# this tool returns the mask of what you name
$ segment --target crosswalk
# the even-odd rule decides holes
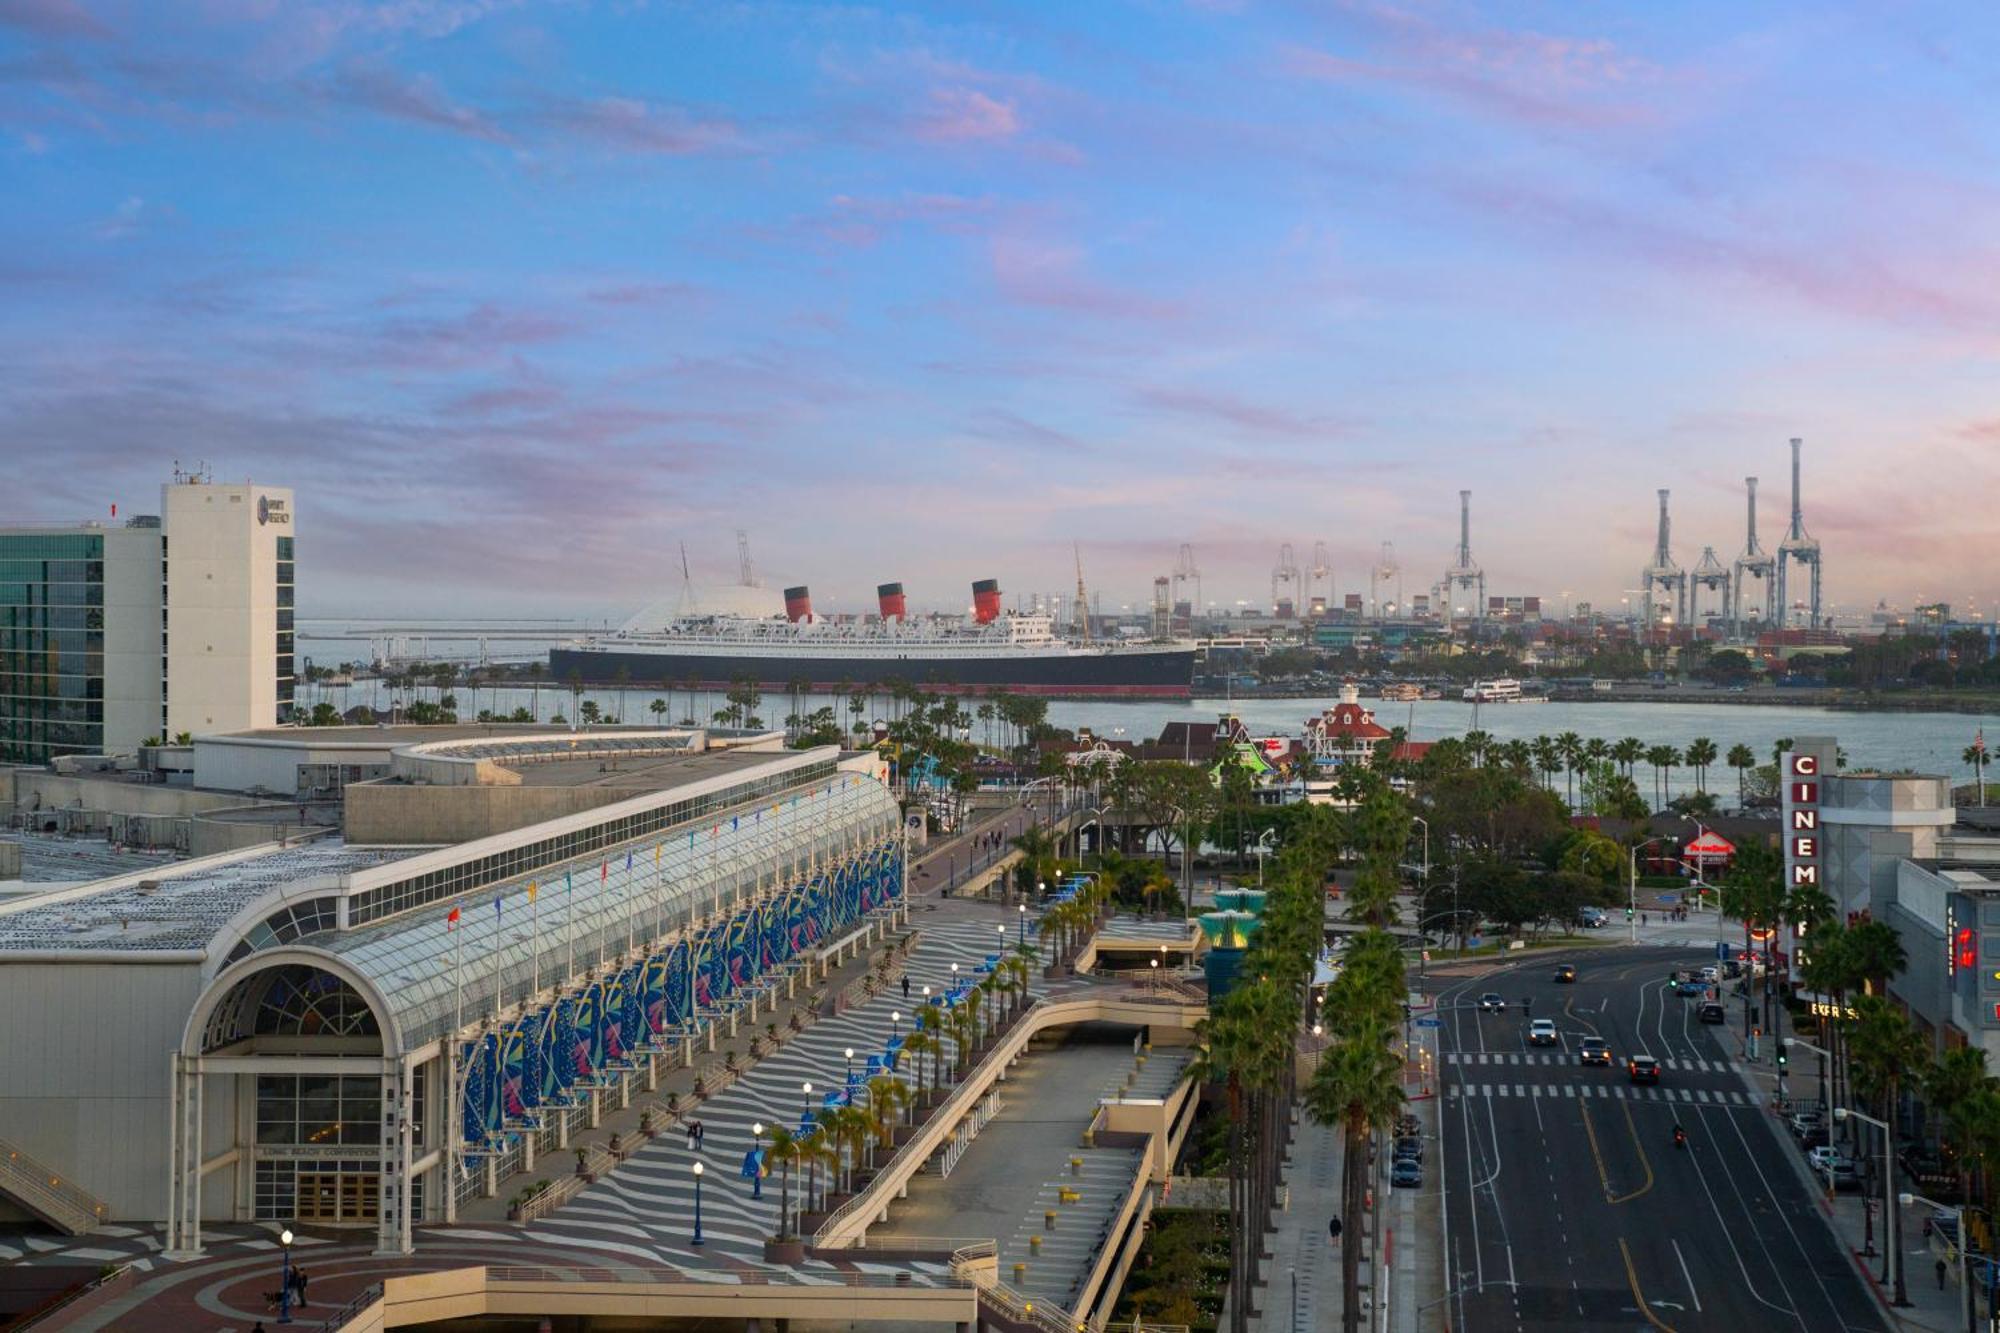
[[[1552,1052],[1445,1052],[1444,1059],[1447,1064],[1468,1066],[1485,1065],[1519,1065],[1576,1066],[1580,1062],[1574,1053]],[[1735,1073],[1742,1069],[1740,1062],[1717,1060],[1683,1059],[1668,1058],[1659,1061],[1663,1069],[1679,1072]]]
[[[1466,1083],[1446,1085],[1446,1099],[1482,1097],[1545,1098],[1549,1100],[1596,1100],[1615,1099],[1733,1107],[1755,1107],[1761,1104],[1750,1095],[1738,1090],[1718,1090],[1593,1083],[1533,1084]]]

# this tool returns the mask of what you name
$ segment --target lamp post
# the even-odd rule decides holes
[[[1828,1105],[1827,1072],[1827,1064],[1830,1054],[1825,1048],[1794,1036],[1783,1039],[1783,1046],[1788,1047],[1801,1047],[1815,1051],[1818,1058],[1818,1068],[1820,1103],[1823,1109]]]
[[[1026,946],[1026,922],[1027,908],[1026,903],[1018,904],[1019,938],[1019,944],[1024,950]]]
[[[1955,1220],[1956,1238],[1963,1310],[1967,1333],[1976,1333],[1976,1315],[1970,1282],[1971,1274],[1966,1212],[1962,1206],[1946,1206],[1914,1192],[1903,1192],[1897,1196],[1899,1207],[1908,1207],[1917,1202],[1922,1202],[1938,1211],[1950,1212]]]
[[[1636,898],[1637,854],[1640,849],[1670,840],[1664,836],[1658,836],[1635,844],[1629,849],[1628,926],[1630,943],[1636,944]]]
[[[855,1053],[854,1048],[848,1047],[843,1050],[846,1062],[846,1078],[850,1085],[853,1079],[853,1073],[852,1064]]]
[[[1151,990],[1158,992],[1160,960],[1155,958],[1150,960]]]
[[[760,1161],[753,1161],[753,1200],[761,1200],[761,1182],[763,1174]],[[753,1122],[752,1128],[753,1142],[753,1151],[761,1152],[762,1147],[761,1138],[764,1128],[762,1122]]]
[[[1893,1304],[1898,1307],[1908,1307],[1901,1250],[1900,1214],[1893,1211],[1894,1173],[1890,1125],[1885,1121],[1847,1107],[1836,1107],[1834,1117],[1840,1121],[1852,1117],[1881,1129],[1883,1146],[1883,1203],[1885,1215],[1885,1230],[1884,1280],[1889,1280],[1893,1271]]]
[[[900,1033],[899,1028],[901,1015],[899,1011],[892,1011],[892,1039],[899,1037]]]
[[[701,1184],[704,1171],[703,1162],[697,1161],[691,1166],[694,1180],[694,1214],[693,1233],[690,1244],[699,1247],[705,1243],[702,1228]]]
[[[809,1121],[811,1113],[811,1098],[813,1091],[813,1085],[809,1080],[802,1083],[802,1094],[804,1099],[802,1111],[802,1121]]]
[[[292,1283],[290,1259],[290,1249],[294,1239],[294,1234],[289,1228],[281,1229],[279,1237],[282,1256],[281,1283],[278,1324],[292,1324],[290,1311],[291,1305]]]

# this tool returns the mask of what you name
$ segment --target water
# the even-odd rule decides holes
[[[1810,735],[1834,735],[1855,769],[1914,770],[1969,784],[1972,775],[1961,757],[1984,720],[1977,715],[1954,713],[1873,713],[1805,707],[1592,702],[1484,705],[1477,710],[1479,728],[1504,741],[1572,731],[1582,738],[1615,741],[1629,736],[1682,749],[1696,737],[1708,737],[1723,755],[1740,742],[1768,764],[1776,739]],[[1239,716],[1253,735],[1300,736],[1304,721],[1337,702],[1327,699],[1199,699],[1188,701],[1051,701],[1047,719],[1062,728],[1088,727],[1105,738],[1134,742],[1155,739],[1169,721],[1213,721],[1226,711]],[[1384,727],[1405,726],[1412,741],[1462,735],[1473,727],[1474,706],[1457,700],[1392,702],[1364,701]],[[541,688],[481,688],[469,706],[470,690],[458,688],[462,717],[484,708],[501,714],[526,706],[542,720],[573,710],[567,686],[546,685]],[[629,723],[651,722],[650,701],[667,697],[669,722],[691,715],[706,720],[726,703],[720,691],[697,691],[623,690],[623,719]],[[350,686],[300,688],[305,708],[322,698],[342,709],[364,703],[386,708],[388,694],[377,681]],[[759,713],[767,722],[781,724],[791,705],[783,692],[766,696]],[[621,690],[604,687],[583,692],[610,716],[618,716]],[[1710,771],[1708,787],[1726,797],[1734,790],[1734,774],[1719,762]],[[852,719],[845,698],[807,696],[805,711],[831,704],[843,725]],[[1671,777],[1671,792],[1692,791],[1694,774],[1682,767]],[[1651,792],[1650,771],[1640,765],[1640,789]],[[887,699],[878,699],[872,717],[887,716]],[[974,740],[986,739],[975,721]],[[967,699],[967,711],[975,711],[979,701]]]

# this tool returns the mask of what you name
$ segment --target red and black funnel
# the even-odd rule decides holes
[[[798,622],[812,618],[812,609],[809,587],[803,585],[784,589],[784,597],[786,614],[789,621]]]
[[[984,579],[973,582],[974,615],[975,621],[981,624],[990,623],[1001,614],[1001,590],[997,579]]]
[[[903,585],[898,581],[879,585],[877,589],[879,611],[884,622],[891,620],[902,621],[906,616],[906,603]]]

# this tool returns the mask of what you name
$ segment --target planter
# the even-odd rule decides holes
[[[805,1245],[802,1239],[788,1239],[784,1240],[767,1240],[764,1245],[764,1262],[772,1264],[794,1266],[802,1264],[805,1256]]]
[[[519,1222],[521,1219],[521,1207],[517,1204],[509,1204],[506,1215],[508,1222]]]

